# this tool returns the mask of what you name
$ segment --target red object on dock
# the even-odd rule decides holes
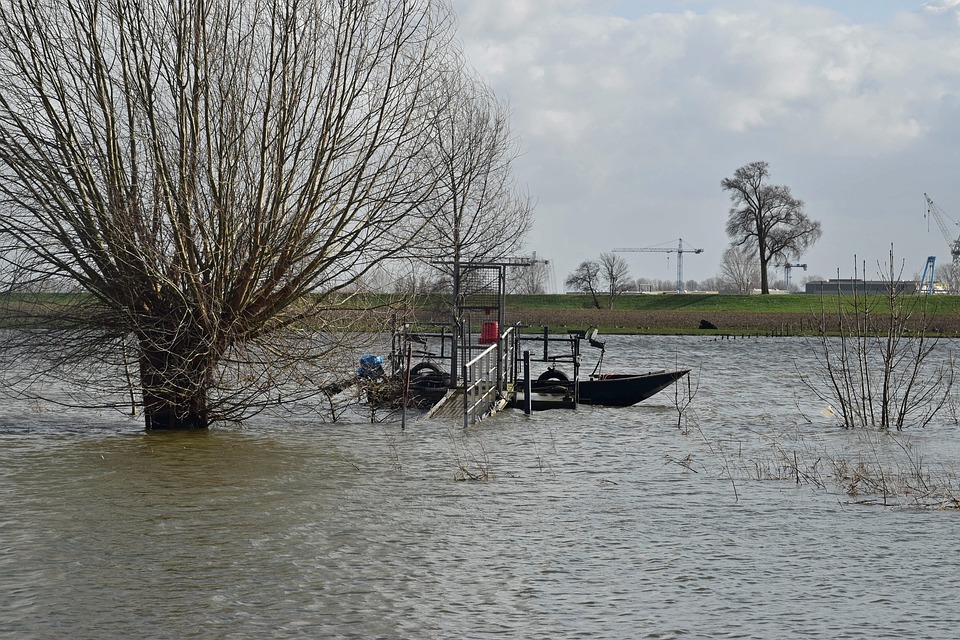
[[[497,321],[488,321],[483,323],[479,343],[482,344],[493,344],[497,342],[499,337],[499,327]]]

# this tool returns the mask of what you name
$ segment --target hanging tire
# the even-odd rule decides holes
[[[423,362],[418,364],[411,368],[409,379],[412,387],[426,389],[435,389],[445,387],[449,384],[450,376],[434,364],[427,362]]]
[[[433,376],[441,377],[445,374],[434,364],[427,362],[423,362],[416,365],[410,370],[410,378]]]
[[[538,382],[544,383],[543,382],[555,381],[566,382],[570,380],[564,372],[554,369],[550,369],[541,374],[538,378]]]

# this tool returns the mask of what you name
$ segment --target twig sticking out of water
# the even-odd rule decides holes
[[[491,476],[490,469],[491,467],[487,453],[481,441],[476,441],[479,448],[479,455],[473,453],[467,445],[464,437],[453,437],[454,445],[454,454],[456,458],[456,467],[454,474],[454,481],[488,481]]]
[[[692,379],[693,375],[689,373],[674,384],[674,406],[677,412],[677,427],[685,434],[689,432],[688,415],[688,410],[692,403],[699,389],[702,370],[702,367],[697,370],[695,383]]]
[[[680,459],[676,459],[670,456],[665,456],[665,460],[670,463],[676,464],[694,473],[700,473],[693,466],[693,459],[692,454],[687,454],[684,458]]]
[[[482,468],[475,472],[462,465],[454,474],[454,479],[457,481],[487,481],[489,478],[488,471]]]
[[[695,426],[703,441],[707,446],[711,453],[715,455],[722,463],[724,472],[731,483],[734,494],[735,502],[739,502],[739,496],[735,478],[732,471],[730,463],[721,443],[717,441],[715,446],[707,437],[698,424]]]

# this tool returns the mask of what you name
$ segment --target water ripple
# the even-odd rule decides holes
[[[307,418],[197,434],[145,434],[126,419],[90,415],[63,423],[25,407],[6,408],[0,418],[0,638],[208,637],[733,638],[951,638],[960,583],[956,514],[858,506],[830,491],[792,481],[751,481],[748,462],[758,460],[772,445],[846,450],[875,444],[800,415],[818,415],[816,406],[798,392],[792,362],[805,356],[803,346],[788,340],[709,341],[702,338],[609,338],[613,369],[634,362],[701,366],[695,428],[678,429],[676,409],[664,394],[641,406],[622,410],[583,408],[577,412],[507,413],[464,433],[454,426],[420,420],[401,432],[396,424],[315,424]],[[954,433],[932,430],[908,436],[923,451],[957,453]],[[489,482],[454,482],[459,467],[489,471]]]

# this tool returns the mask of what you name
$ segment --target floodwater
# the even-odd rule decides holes
[[[679,427],[673,388],[634,408],[500,414],[465,432],[456,425],[424,420],[372,424],[362,418],[326,424],[310,415],[280,420],[262,416],[249,425],[185,434],[144,433],[140,424],[115,414],[72,413],[30,404],[0,406],[0,638],[501,638],[955,638],[960,620],[960,511],[868,504],[830,480],[836,458],[880,459],[891,439],[839,430],[798,380],[798,371],[813,367],[809,344],[799,338],[607,337],[608,370],[692,366],[699,385]],[[895,446],[935,477],[951,478],[960,454],[958,428],[946,413],[927,428],[904,432]],[[488,479],[456,482],[464,474]]]

